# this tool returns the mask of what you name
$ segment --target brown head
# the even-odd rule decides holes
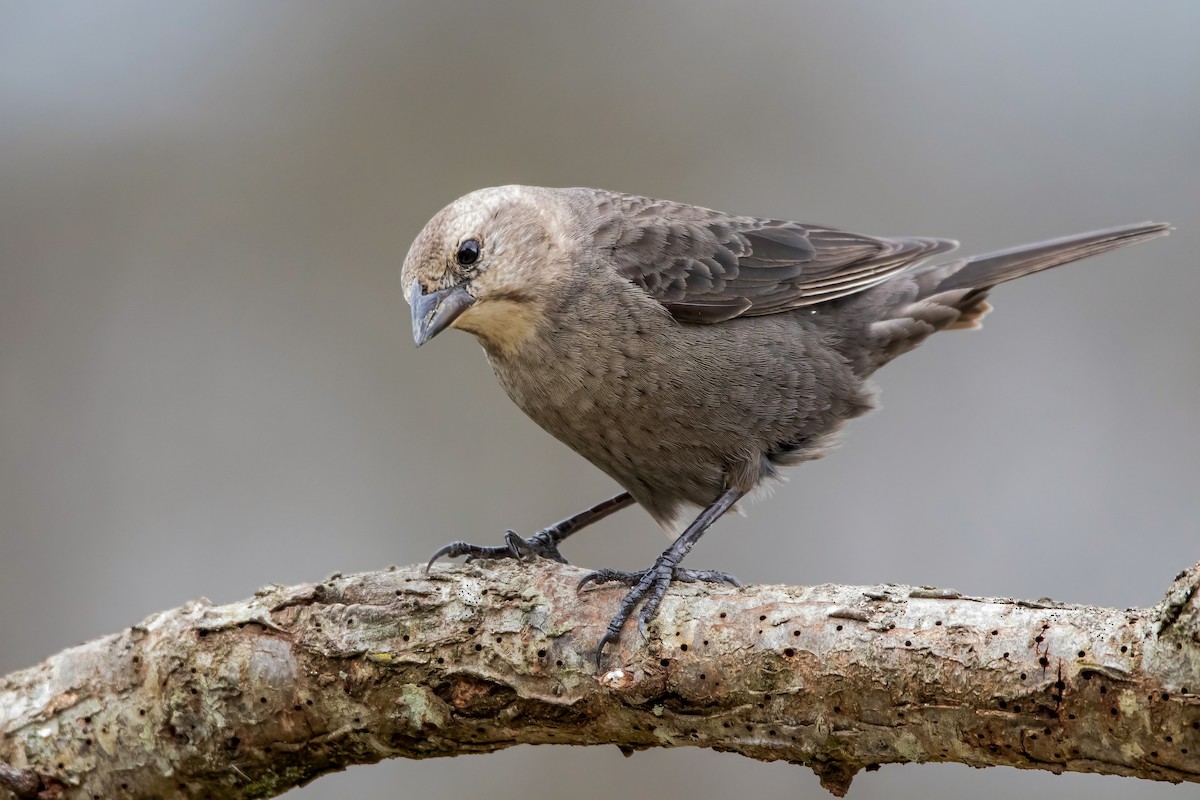
[[[475,191],[456,200],[432,218],[413,242],[401,271],[405,296],[412,309],[414,339],[419,346],[450,326],[473,333],[487,348],[503,352],[518,347],[542,325],[544,302],[561,282],[569,279],[578,253],[578,228],[564,190],[519,186],[505,186]]]

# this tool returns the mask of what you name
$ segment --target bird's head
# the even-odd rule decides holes
[[[569,276],[577,246],[569,224],[570,209],[559,191],[534,187],[508,186],[478,190],[458,199],[434,216],[417,236],[408,253],[402,271],[405,297],[412,309],[413,337],[419,346],[450,326],[473,333],[487,347],[504,352],[517,347],[535,332],[543,317],[543,308],[555,285]]]

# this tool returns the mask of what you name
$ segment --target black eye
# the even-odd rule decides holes
[[[465,266],[471,265],[478,260],[481,250],[481,245],[476,239],[468,239],[461,243],[457,252],[456,258],[458,264]]]

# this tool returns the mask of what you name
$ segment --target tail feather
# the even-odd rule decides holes
[[[1170,229],[1169,224],[1146,222],[1075,235],[957,260],[925,269],[911,276],[910,295],[887,315],[871,325],[872,356],[867,359],[867,370],[872,371],[897,356],[914,348],[932,333],[941,330],[978,328],[991,307],[987,300],[990,289],[1001,283],[1090,256],[1166,235]]]
[[[1012,248],[959,260],[931,270],[944,276],[932,289],[931,294],[962,288],[984,289],[1040,271],[1129,245],[1166,235],[1170,229],[1169,224],[1146,222],[1085,233]]]

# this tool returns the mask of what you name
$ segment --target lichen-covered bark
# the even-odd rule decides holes
[[[1162,604],[1154,609],[1121,611],[1056,603],[963,597],[955,592],[906,587],[672,587],[647,640],[630,631],[597,674],[591,655],[622,590],[619,586],[575,594],[581,571],[559,565],[484,562],[423,572],[418,567],[332,578],[320,584],[262,589],[252,600],[218,607],[202,601],[156,615],[125,631],[69,650],[0,682],[0,760],[15,769],[0,774],[26,796],[77,798],[267,797],[351,764],[491,751],[521,743],[615,744],[627,752],[658,746],[700,746],[808,765],[834,794],[844,794],[855,772],[889,763],[942,761],[1128,775],[1157,780],[1200,782],[1200,565],[1180,575]]]

